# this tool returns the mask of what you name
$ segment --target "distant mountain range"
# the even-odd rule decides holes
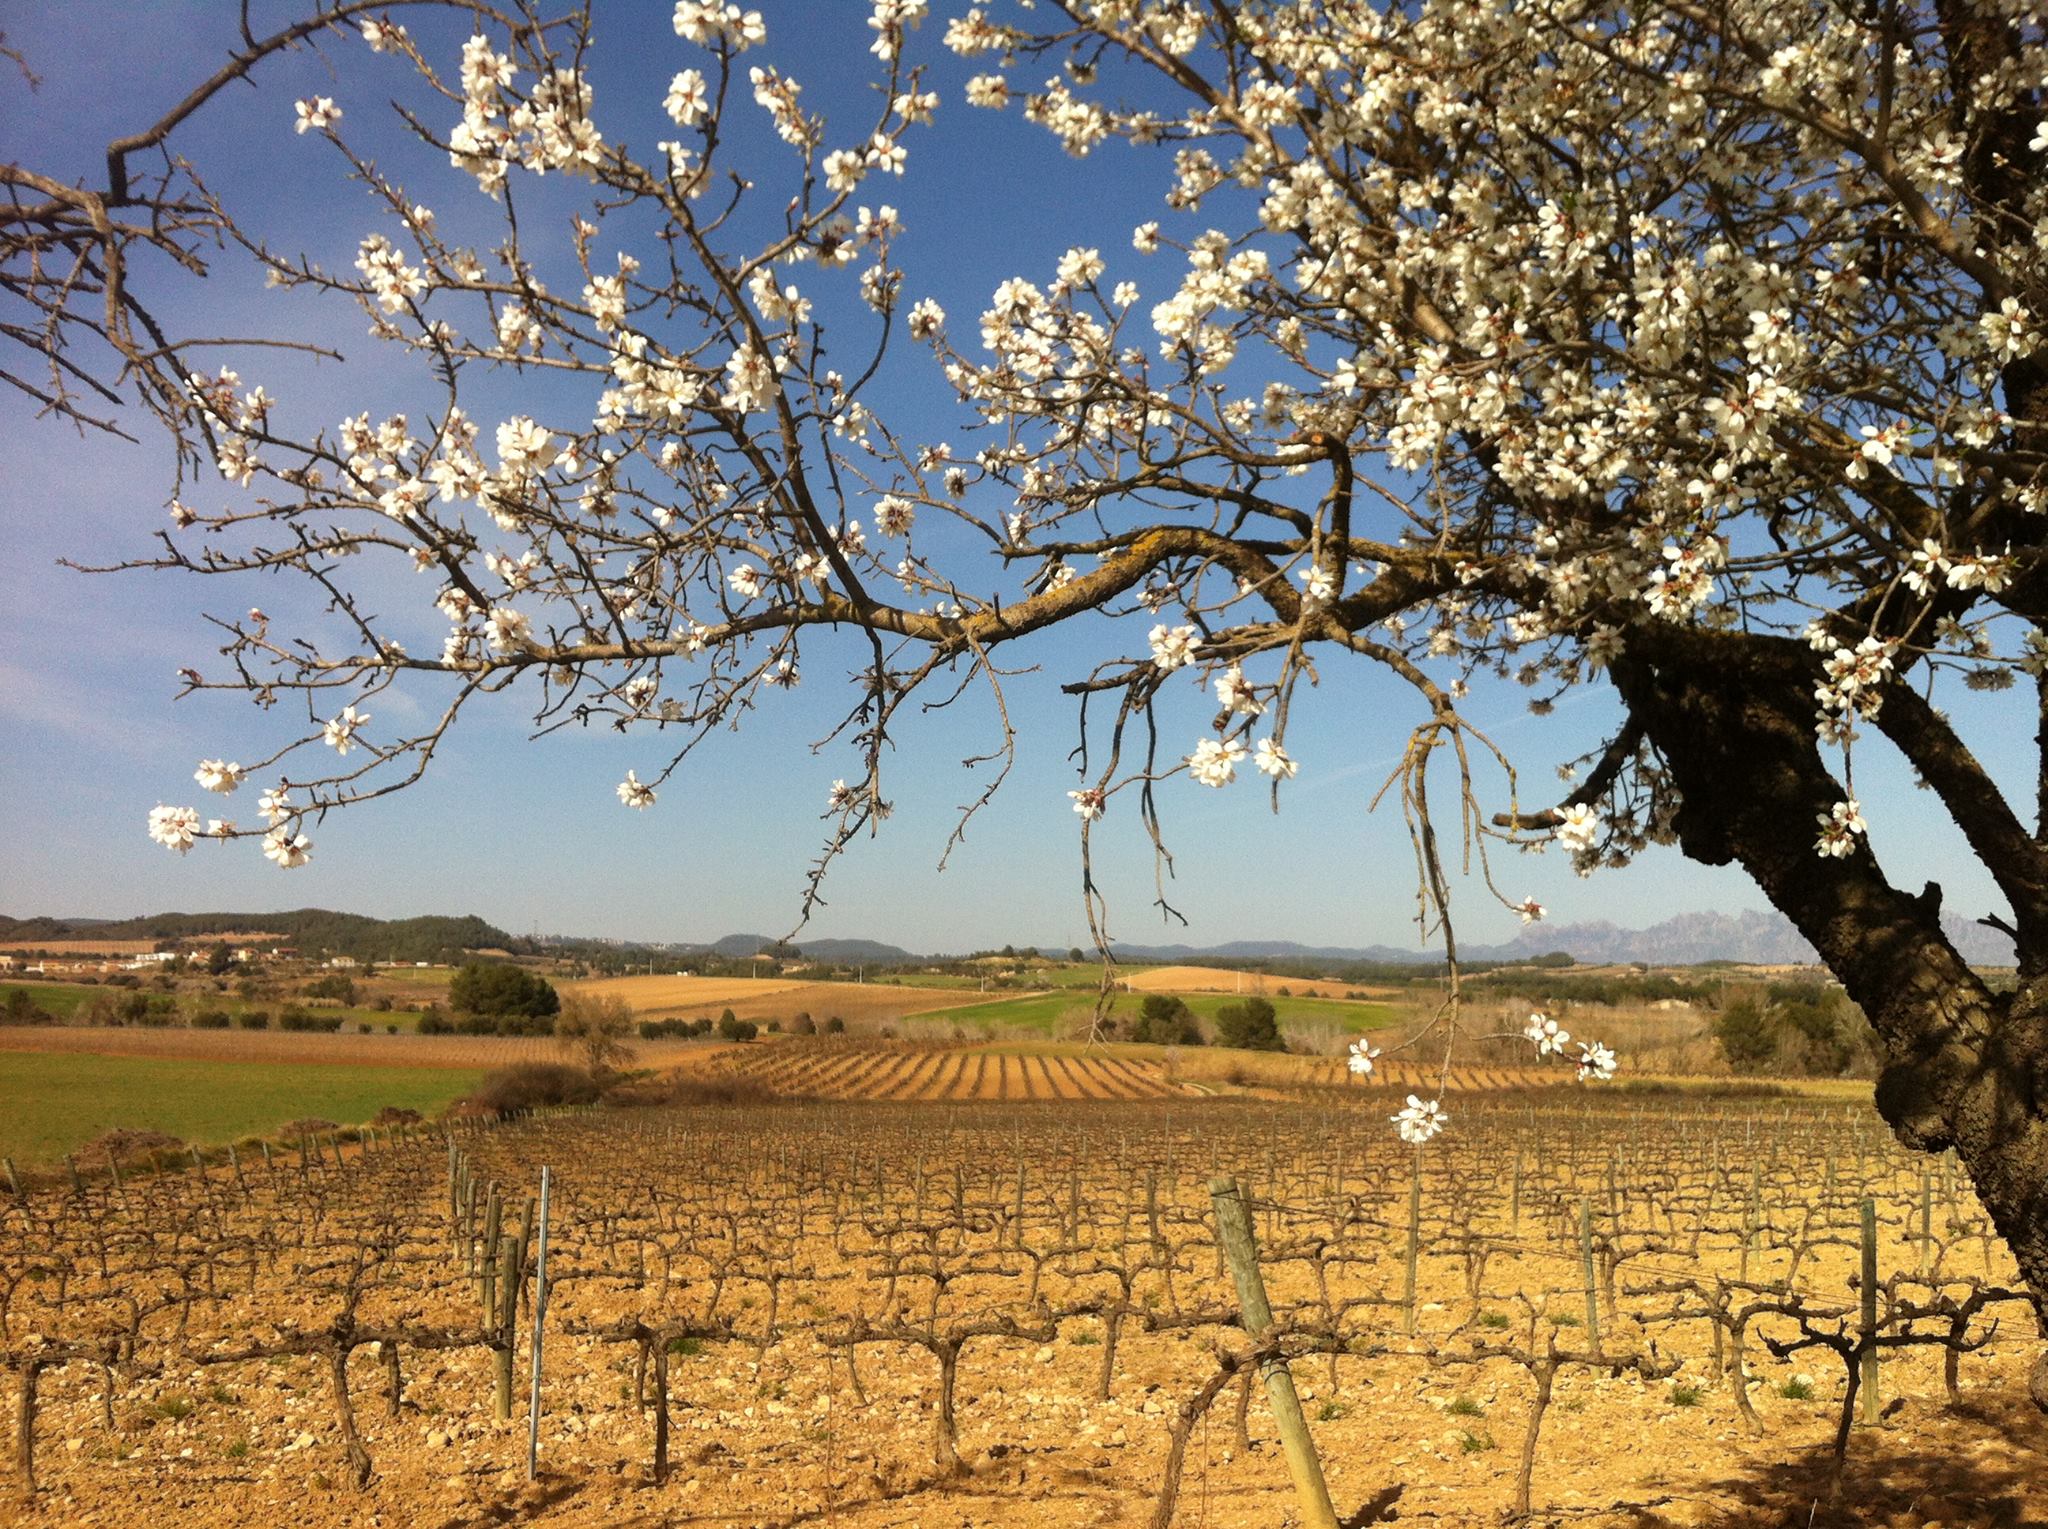
[[[709,952],[733,960],[783,948],[773,937],[736,933],[711,942],[655,942],[554,938],[538,942],[513,936],[475,916],[432,916],[390,921],[315,908],[280,913],[157,914],[123,920],[0,917],[0,942],[106,939],[202,941],[212,935],[263,931],[279,934],[306,952],[384,961],[459,961],[467,951],[493,950],[521,953],[595,945],[683,954]],[[1684,913],[1645,929],[1626,929],[1607,922],[1527,926],[1511,943],[1461,946],[1463,959],[1475,962],[1514,962],[1562,951],[1581,963],[1679,965],[1724,961],[1771,965],[1815,963],[1817,956],[1788,920],[1774,912]],[[1336,947],[1277,940],[1242,940],[1210,945],[1116,943],[1113,950],[1121,961],[1191,964],[1213,961],[1431,963],[1441,961],[1442,951],[1388,946]],[[840,964],[895,965],[935,959],[872,939],[800,939],[794,947],[808,960]],[[1967,961],[1984,966],[2012,965],[2016,956],[2009,936],[1957,914],[1944,914],[1943,929]],[[1066,946],[1049,942],[1037,948],[1049,954],[1063,953]]]
[[[200,944],[213,935],[275,933],[307,955],[343,956],[372,961],[461,961],[464,952],[487,949],[515,949],[524,943],[474,916],[427,916],[394,921],[319,909],[269,913],[162,913],[121,920],[37,917],[22,920],[0,915],[0,942],[97,940],[176,940]]]
[[[1561,951],[1586,964],[1690,965],[1714,960],[1766,965],[1817,963],[1817,955],[1788,919],[1775,912],[1746,911],[1734,914],[1707,912],[1680,914],[1646,929],[1626,929],[1608,922],[1527,926],[1513,942],[1496,945],[1461,945],[1462,959],[1478,962],[1519,961]],[[1374,945],[1362,948],[1311,946],[1285,941],[1239,941],[1213,946],[1115,944],[1119,959],[1193,964],[1205,959],[1245,960],[1270,959],[1426,963],[1442,961],[1442,951]],[[2003,933],[1956,914],[1943,914],[1943,930],[1968,962],[1988,966],[2011,965],[2016,960],[2012,940]]]

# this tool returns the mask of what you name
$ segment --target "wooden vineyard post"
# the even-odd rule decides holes
[[[7,1179],[12,1196],[18,1199],[23,1197],[21,1188],[14,1160],[10,1157],[3,1160]]]
[[[1338,1522],[1293,1381],[1285,1360],[1277,1355],[1263,1362],[1261,1371],[1302,1512],[1304,1529],[1337,1529]],[[1245,1329],[1255,1341],[1265,1335],[1274,1322],[1259,1267],[1249,1213],[1236,1179],[1225,1176],[1211,1180],[1210,1190],[1217,1221],[1219,1245],[1230,1268],[1239,1297]]]
[[[499,1251],[502,1208],[497,1186],[493,1184],[490,1189],[485,1217],[482,1245],[483,1253],[478,1268],[478,1293],[486,1323],[497,1309],[496,1265]]]
[[[1586,1305],[1586,1321],[1590,1353],[1597,1357],[1602,1352],[1599,1325],[1598,1295],[1593,1256],[1591,1207],[1589,1200],[1582,1196],[1580,1204],[1580,1246]]]
[[[531,1377],[530,1381],[527,1478],[530,1482],[537,1478],[537,1469],[542,1368],[543,1334],[547,1294],[546,1275],[551,1172],[547,1166],[542,1166],[538,1211],[534,1293],[532,1297]]]
[[[1919,1234],[1918,1271],[1924,1274],[1928,1269],[1931,1257],[1931,1178],[1928,1170],[1923,1165],[1920,1176]]]
[[[1879,1359],[1877,1345],[1877,1241],[1875,1200],[1866,1196],[1861,1205],[1860,1335],[1862,1343],[1860,1393],[1862,1421],[1868,1426],[1879,1422]]]
[[[1411,1337],[1416,1333],[1417,1318],[1421,1186],[1421,1159],[1419,1146],[1412,1157],[1403,1299],[1404,1321],[1404,1335]]]
[[[495,1324],[497,1330],[494,1354],[494,1417],[499,1421],[510,1420],[519,1277],[518,1264],[519,1240],[507,1234],[496,1251],[499,1267],[496,1293],[499,1301]]]

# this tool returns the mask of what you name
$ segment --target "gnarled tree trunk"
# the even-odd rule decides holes
[[[2041,939],[2048,859],[2041,840],[2021,827],[1980,767],[1937,714],[1902,684],[1890,686],[1877,722],[1926,779],[2014,905],[2020,981],[2014,994],[1992,993],[1942,933],[1938,886],[1912,896],[1890,885],[1867,843],[1838,859],[1816,853],[1816,822],[1848,794],[1824,766],[1814,730],[1813,657],[1794,642],[1675,629],[1635,643],[1613,673],[1635,721],[1663,758],[1684,798],[1675,824],[1686,855],[1709,864],[1740,863],[1811,944],[1870,1020],[1885,1049],[1876,1103],[1900,1141],[1920,1151],[1956,1150],[2034,1298],[2036,1314],[2048,1334],[2048,946]],[[2048,1355],[2029,1377],[2034,1401],[2048,1411]]]

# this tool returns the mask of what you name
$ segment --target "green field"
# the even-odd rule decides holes
[[[29,982],[0,982],[0,998],[4,998],[10,990],[19,989],[26,991],[32,1003],[61,1019],[68,1019],[96,989],[89,987],[69,984]]]
[[[64,1053],[0,1052],[0,1153],[24,1163],[53,1161],[109,1128],[155,1129],[201,1145],[266,1134],[291,1120],[316,1116],[349,1125],[366,1121],[388,1104],[433,1113],[472,1089],[484,1074],[478,1070],[206,1061]]]
[[[419,1014],[401,1010],[380,1011],[361,1005],[347,1007],[313,1001],[292,993],[247,999],[231,993],[174,993],[179,1018],[167,1028],[186,1028],[193,1013],[217,1009],[235,1017],[251,1010],[263,1010],[271,1016],[270,1029],[278,1029],[277,1017],[284,1008],[295,1005],[323,1018],[341,1017],[345,1033],[356,1034],[366,1024],[372,1034],[385,1034],[395,1026],[397,1033],[408,1034],[416,1030]],[[0,1000],[13,989],[25,990],[34,1004],[67,1023],[98,993],[119,1000],[131,990],[110,986],[28,982],[0,982]],[[155,989],[144,989],[146,995],[155,996]]]
[[[916,1021],[958,1024],[970,1027],[983,1024],[1030,1029],[1050,1035],[1063,1015],[1089,1013],[1094,1005],[1092,992],[1069,989],[928,1012],[913,1016]],[[1283,1031],[1290,1025],[1322,1021],[1350,1034],[1394,1025],[1401,1016],[1394,1007],[1381,1003],[1302,997],[1272,999]],[[1213,1022],[1219,1009],[1240,999],[1231,994],[1191,993],[1178,995],[1196,1015]],[[1109,1012],[1118,1019],[1134,1018],[1144,995],[1117,994]]]

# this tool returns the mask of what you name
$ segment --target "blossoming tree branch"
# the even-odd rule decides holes
[[[431,410],[273,399],[256,364],[194,366],[190,345],[143,343],[112,306],[98,324],[180,444],[184,470],[152,568],[290,571],[319,586],[343,636],[281,631],[259,611],[223,618],[224,659],[186,684],[304,701],[304,728],[199,766],[202,788],[260,792],[254,823],[163,805],[150,818],[161,843],[252,837],[286,867],[311,855],[309,821],[414,783],[475,697],[521,688],[542,728],[598,719],[643,732],[650,753],[617,787],[626,808],[650,809],[699,742],[798,679],[835,631],[860,644],[818,875],[888,812],[888,747],[914,698],[985,692],[1008,756],[1003,655],[1040,633],[1109,612],[1113,649],[1068,684],[1082,715],[1081,856],[1103,815],[1130,810],[1155,837],[1173,779],[1221,789],[1254,769],[1277,795],[1302,767],[1286,744],[1303,681],[1376,664],[1413,688],[1417,715],[1392,790],[1414,829],[1423,918],[1451,944],[1445,860],[1552,843],[1587,872],[1659,843],[1747,869],[1865,1009],[1887,1049],[1878,1106],[1909,1145],[1958,1151],[2038,1298],[2048,1300],[2048,827],[2003,792],[1939,706],[1946,686],[2010,696],[2037,726],[2044,696],[2048,479],[2048,43],[2038,9],[1994,0],[1695,4],[987,3],[928,18],[926,0],[873,0],[870,112],[827,121],[774,63],[775,14],[681,0],[661,142],[615,138],[584,69],[592,18],[480,11],[460,55],[418,43],[395,7],[332,6],[311,22],[338,61],[334,91],[271,110],[280,146],[363,184],[381,209],[347,272],[268,246],[197,186],[183,204],[291,287],[360,304],[377,338],[436,388]],[[1011,112],[1081,161],[1118,138],[1153,156],[1165,194],[1118,248],[1082,247],[1002,282],[978,314],[947,316],[918,286],[937,234],[903,227],[889,196],[961,112]],[[1872,847],[1853,781],[1857,754],[1881,742],[1907,761],[2006,898],[2020,978],[1994,992],[1942,935],[1938,890],[1892,886]],[[1473,685],[1522,683],[1540,709],[1577,685],[1610,687],[1623,712],[1557,800],[1525,800],[1506,759],[1459,710]],[[503,231],[491,249],[443,235],[432,204],[351,147],[350,127],[397,90],[404,122],[457,172],[434,196],[495,203]],[[936,366],[975,431],[946,443],[908,438],[875,404],[882,378]],[[361,593],[366,566],[409,566],[444,635],[416,652]],[[1214,725],[1199,738],[1161,739],[1153,702],[1190,679],[1214,688]],[[402,678],[445,687],[431,726],[392,727],[376,696]],[[535,182],[586,182],[583,211],[563,221],[518,216]],[[531,407],[477,405],[480,378],[532,377]],[[72,233],[121,247],[76,192],[56,188]],[[728,125],[765,113],[777,152],[741,155]],[[1443,1125],[1439,1102],[1413,1098],[1398,1123],[1416,1141]],[[948,54],[975,72],[951,100],[930,83]],[[12,281],[26,256],[19,210],[2,245]],[[1545,1054],[1563,1044],[1539,1014],[1528,1037]],[[1581,1072],[1605,1076],[1612,1054],[1582,1046]]]

